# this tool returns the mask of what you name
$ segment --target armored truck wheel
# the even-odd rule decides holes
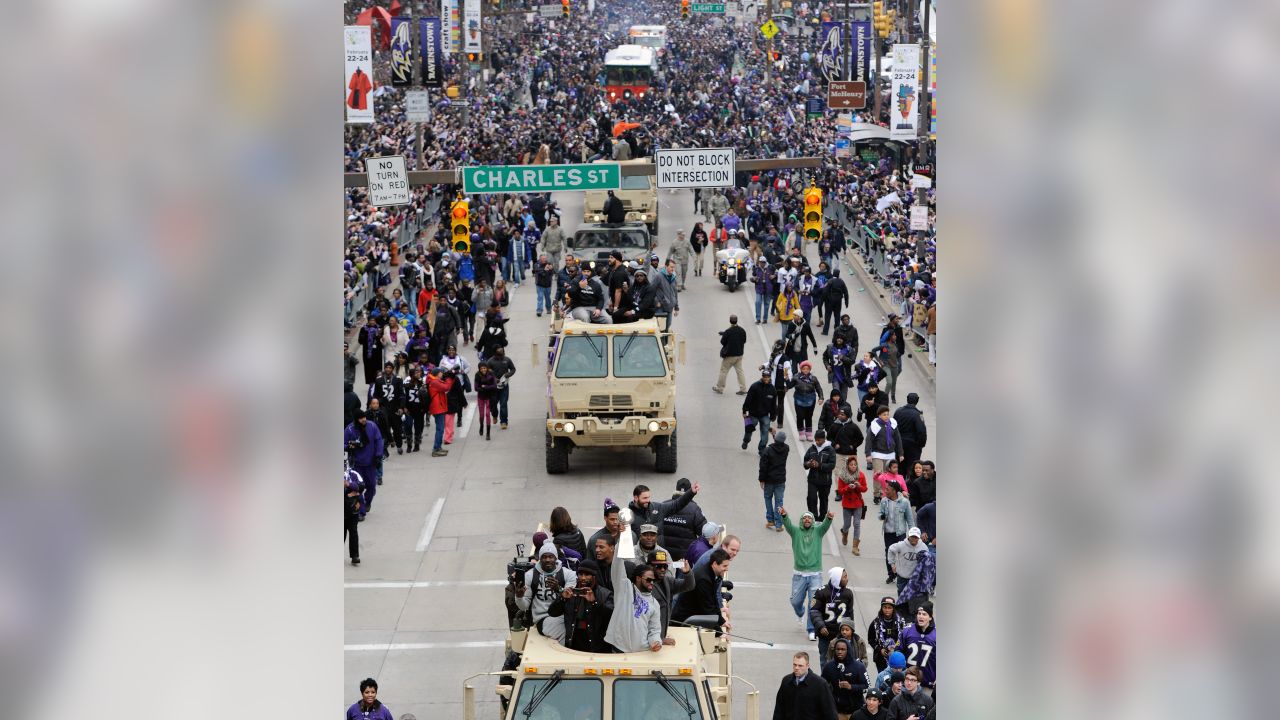
[[[673,431],[670,436],[655,438],[655,471],[665,473],[675,473],[677,469],[677,432]]]
[[[546,470],[548,474],[564,474],[569,469],[569,440],[553,438],[548,430],[546,436],[546,447],[545,456]]]

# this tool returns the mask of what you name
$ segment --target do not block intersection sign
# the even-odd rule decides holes
[[[736,161],[736,148],[701,148],[697,149],[657,150],[655,154],[657,184],[658,188],[682,188],[733,187]]]

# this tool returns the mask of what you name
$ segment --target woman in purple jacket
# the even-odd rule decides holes
[[[391,711],[377,699],[378,684],[373,678],[367,678],[360,683],[361,699],[352,705],[346,712],[346,720],[394,720]]]
[[[350,458],[351,467],[365,479],[365,489],[364,502],[360,512],[360,517],[362,521],[371,507],[372,500],[376,492],[377,484],[372,479],[377,477],[376,470],[377,461],[382,457],[384,446],[382,434],[376,423],[369,421],[364,410],[356,412],[356,420],[345,428],[344,437],[344,446]]]

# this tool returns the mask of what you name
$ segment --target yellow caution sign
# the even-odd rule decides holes
[[[780,28],[771,20],[767,20],[760,28],[761,33],[768,39],[770,39],[780,32]]]

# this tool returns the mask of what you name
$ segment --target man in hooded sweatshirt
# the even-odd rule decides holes
[[[552,604],[559,598],[564,589],[574,587],[577,579],[574,572],[562,566],[557,548],[553,542],[548,540],[540,547],[538,563],[526,573],[519,586],[514,590],[518,593],[516,603],[519,610],[530,612],[532,623],[546,636],[562,643],[565,633],[564,622],[545,622]]]
[[[854,657],[852,647],[849,641],[842,638],[836,638],[833,642],[836,648],[834,657],[822,666],[822,676],[831,688],[835,703],[838,720],[849,720],[854,712],[862,706],[863,693],[867,688],[867,682],[865,665]]]
[[[780,507],[778,511],[782,518],[783,528],[791,536],[793,559],[793,575],[790,602],[798,621],[805,626],[811,642],[817,639],[809,614],[805,611],[810,607],[811,594],[822,586],[823,581],[822,572],[822,538],[830,527],[834,515],[828,512],[821,524],[815,524],[813,512],[803,513],[800,527],[796,527],[791,521],[784,507]]]
[[[828,511],[828,500],[831,492],[832,472],[836,466],[837,456],[832,444],[828,442],[825,431],[819,430],[814,435],[815,442],[806,452],[804,459],[804,466],[807,470],[807,509],[817,516],[825,516]]]
[[[635,566],[634,581],[627,578],[626,561],[634,558],[634,539],[630,530],[624,527],[616,547],[617,556],[612,563],[610,572],[614,593],[614,611],[605,635],[605,640],[620,652],[626,653],[647,650],[658,652],[662,647],[661,615],[659,599],[652,593],[657,576],[652,567],[646,564]]]
[[[826,584],[815,592],[812,602],[809,608],[810,624],[817,629],[819,658],[826,658],[829,643],[838,637],[840,624],[843,619],[852,619],[854,605],[853,592],[847,587],[848,575],[842,567],[833,567],[828,571]]]

